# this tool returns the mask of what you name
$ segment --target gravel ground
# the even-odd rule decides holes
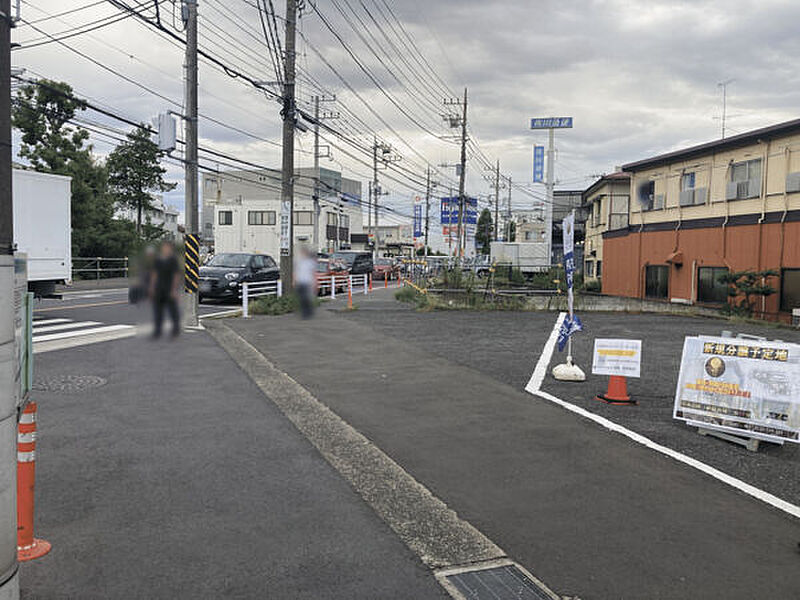
[[[690,335],[719,335],[723,329],[800,343],[800,332],[788,329],[728,322],[723,320],[659,315],[602,313],[582,313],[585,332],[574,336],[574,354],[576,361],[587,373],[586,383],[556,382],[548,373],[542,389],[644,435],[659,443],[693,457],[795,504],[800,504],[800,445],[788,443],[783,447],[763,442],[757,453],[715,438],[699,436],[695,430],[672,418],[672,409],[684,337]],[[519,389],[524,388],[555,322],[557,313],[445,311],[429,313],[417,312],[395,300],[375,298],[361,304],[358,310],[344,314],[349,318],[369,325],[382,333],[400,337],[428,352],[475,369]],[[594,400],[594,395],[605,390],[607,377],[591,375],[591,353],[594,337],[643,339],[642,379],[629,379],[628,392],[639,401],[638,406],[611,406]],[[563,356],[555,353],[551,367]]]

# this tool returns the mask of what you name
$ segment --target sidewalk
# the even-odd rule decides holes
[[[800,526],[799,522],[708,477],[606,431],[563,410],[468,367],[424,351],[414,345],[331,310],[320,310],[314,322],[303,322],[291,315],[225,322],[397,462],[416,479],[558,593],[579,595],[583,600],[622,598],[700,598],[709,599],[796,598],[800,589],[800,557],[796,552]],[[383,293],[357,303],[360,311],[382,310],[380,319],[391,319],[393,312],[407,311]],[[517,351],[530,353],[531,368],[553,324],[537,329],[526,320],[521,326],[532,328],[530,345]],[[436,319],[436,314],[422,314],[420,319]]]
[[[280,599],[372,599],[446,598],[444,591],[416,558],[206,333],[191,333],[174,342],[127,339],[37,356],[35,400],[39,403],[36,534],[53,543],[53,551],[42,559],[21,565],[22,598],[141,599],[271,598]],[[65,389],[79,384],[91,386],[77,392]],[[73,379],[77,376],[93,376],[100,379]]]

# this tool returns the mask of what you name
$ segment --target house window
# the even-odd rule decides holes
[[[732,164],[731,170],[731,182],[741,182],[756,179],[760,179],[761,175],[761,160],[760,158]]]
[[[684,173],[681,177],[681,191],[693,190],[695,187],[695,175],[694,171],[689,173]]]
[[[602,274],[602,261],[598,260],[596,263],[596,276],[597,278],[601,278]]]
[[[313,211],[295,211],[293,217],[293,225],[313,225]]]
[[[528,231],[526,231],[525,234],[525,241],[530,241],[532,238],[532,232]]]
[[[614,230],[627,228],[629,223],[629,195],[613,195],[611,198],[611,205],[609,221],[609,229]]]
[[[698,270],[698,289],[697,298],[698,302],[717,303],[721,304],[727,302],[729,287],[728,285],[720,281],[720,277],[728,273],[728,269],[724,267],[700,267]]]
[[[276,211],[248,211],[248,225],[276,225]]]
[[[599,199],[593,202],[593,213],[592,218],[593,228],[604,224],[602,206],[602,199]]]
[[[337,217],[336,213],[332,213],[330,212],[328,213],[327,214],[327,225],[332,226],[336,226],[337,224]]]
[[[639,201],[643,211],[660,210],[664,208],[665,199],[663,194],[655,195],[655,181],[648,181],[640,185],[638,191]]]
[[[592,261],[586,261],[585,266],[586,276],[589,277],[594,277],[594,262]]]
[[[233,221],[233,211],[219,211],[218,216],[218,225],[232,225]]]
[[[655,298],[664,299],[668,298],[669,286],[669,267],[664,265],[648,265],[645,271],[645,296],[648,298]]]
[[[349,216],[347,215],[341,215],[340,218],[340,227],[344,229],[349,229]]]
[[[793,269],[783,269],[781,275],[781,301],[780,310],[789,312],[793,309],[800,308],[800,269],[795,268]]]

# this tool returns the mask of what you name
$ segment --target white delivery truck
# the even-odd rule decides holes
[[[70,283],[72,265],[71,242],[71,177],[20,169],[13,169],[13,202],[14,238],[18,251],[27,254],[28,289],[38,297],[54,295],[56,283]]]
[[[528,275],[549,270],[550,265],[547,244],[542,242],[491,242],[491,262],[501,265],[510,265]]]

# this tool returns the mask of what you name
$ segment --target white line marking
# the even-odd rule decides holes
[[[537,363],[534,373],[525,389],[532,394],[554,403],[576,414],[592,421],[611,431],[618,433],[646,447],[702,472],[736,489],[795,517],[800,519],[800,507],[723,472],[696,459],[662,445],[644,436],[615,423],[608,419],[578,406],[565,401],[547,392],[539,390],[544,378],[535,381],[536,374],[540,369],[540,365],[544,364],[543,371],[548,366],[552,356],[554,343],[550,344],[557,332],[566,313],[560,313],[554,328]]]
[[[34,340],[37,339],[37,334],[63,330],[100,325],[103,323],[92,321],[88,321],[84,322],[74,322],[58,324],[49,326],[39,327],[37,326],[38,324],[34,322],[33,332]]]
[[[64,318],[56,318],[52,319],[33,319],[33,327],[35,328],[39,326],[43,326],[52,324],[69,322],[71,320]]]
[[[90,289],[82,290],[68,291],[60,292],[62,296],[74,296],[84,294],[96,294],[107,295],[117,293],[128,292],[128,288],[115,288],[103,289],[102,288],[95,290],[88,290]]]
[[[90,335],[80,336],[34,343],[33,354],[37,354],[98,343],[132,337],[137,334],[137,328],[129,326],[127,329],[101,332]]]
[[[55,333],[38,336],[34,336],[33,339],[34,343],[88,335],[115,331],[130,330],[134,330],[136,327],[129,325],[111,325],[109,326],[101,327],[76,331],[72,331]]]
[[[567,314],[566,312],[560,312],[553,329],[545,345],[525,390],[531,393],[538,392],[546,375],[547,371],[557,340],[559,331]]]
[[[241,307],[236,309],[232,309],[216,312],[204,314],[199,315],[199,318],[208,318],[221,316],[232,315],[236,314],[241,312]]]

